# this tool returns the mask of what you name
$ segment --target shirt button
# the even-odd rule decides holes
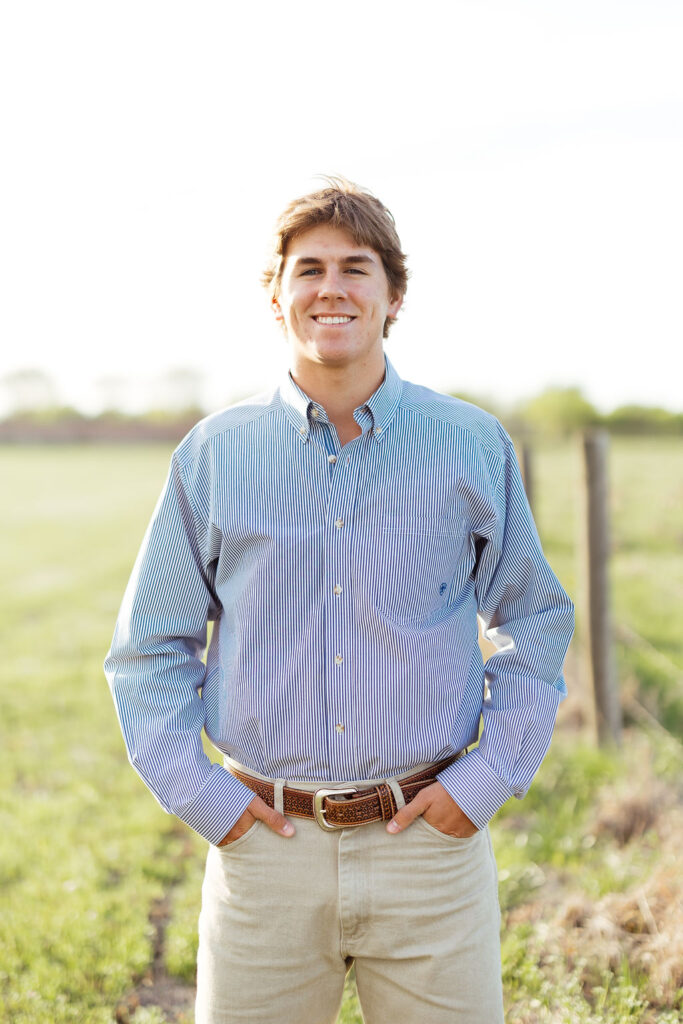
[[[333,593],[337,596],[339,596],[342,592],[342,588],[340,584],[335,584],[333,589]]]
[[[314,407],[311,412],[311,414],[314,418],[318,418],[320,414],[318,409]]]
[[[376,426],[375,429],[375,433],[377,434],[381,434],[382,430],[381,426]]]
[[[335,729],[337,733],[343,733],[345,729],[345,727],[343,723],[338,723],[335,725]]]
[[[333,454],[328,456],[328,461],[331,465],[332,464],[336,463],[337,459],[336,455]]]
[[[335,521],[335,526],[339,529],[340,529],[344,526],[344,522],[343,519],[339,518]]]
[[[338,667],[339,666],[343,663],[343,656],[339,653],[335,655],[335,663]]]
[[[303,436],[305,436],[307,432],[306,427],[301,426],[299,433]]]

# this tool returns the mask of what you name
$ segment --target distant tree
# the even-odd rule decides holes
[[[630,404],[618,407],[604,418],[605,426],[614,433],[627,434],[678,434],[683,433],[683,414],[673,412],[657,407]]]
[[[579,388],[575,387],[564,388],[552,387],[517,407],[517,415],[523,424],[531,430],[566,436],[576,431],[601,422],[601,416],[595,408],[582,394]]]
[[[73,407],[53,405],[45,408],[34,408],[17,411],[0,423],[0,441],[9,441],[58,443],[68,441],[80,441],[88,439],[90,435],[90,419]]]
[[[53,379],[49,374],[42,370],[35,368],[25,368],[8,373],[0,379],[0,386],[2,390],[3,405],[10,414],[32,410],[44,410],[58,405],[58,391]]]
[[[176,412],[191,409],[201,408],[203,404],[204,374],[200,371],[191,367],[176,367],[164,372],[154,383],[154,395],[152,403],[154,408]]]
[[[451,392],[452,396],[463,400],[497,416],[501,414],[497,403],[489,396],[477,395],[465,392]]]
[[[95,390],[98,400],[98,405],[104,410],[122,410],[128,405],[131,387],[131,381],[123,376],[111,375],[99,377],[95,382]]]

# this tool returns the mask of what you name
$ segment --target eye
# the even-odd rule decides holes
[[[319,268],[310,268],[302,272],[300,276],[307,276],[320,273]]]

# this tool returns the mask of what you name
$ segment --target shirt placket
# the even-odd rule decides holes
[[[323,658],[326,716],[325,730],[331,777],[339,779],[354,777],[356,747],[353,734],[353,697],[354,675],[353,624],[351,576],[351,543],[353,528],[353,515],[360,470],[368,438],[367,432],[342,448],[328,425],[321,423],[330,484],[325,512],[323,566],[324,637]]]

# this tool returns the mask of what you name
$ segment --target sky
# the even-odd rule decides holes
[[[259,282],[273,222],[288,200],[320,186],[319,174],[341,174],[374,191],[394,214],[412,274],[404,307],[386,350],[401,375],[439,390],[479,395],[508,406],[550,386],[579,388],[602,412],[632,402],[681,410],[683,240],[683,4],[661,0],[574,0],[554,3],[469,0],[310,5],[271,0],[250,4],[137,0],[112,3],[21,1],[0,14],[0,131],[5,155],[0,163],[0,380],[18,369],[37,368],[54,378],[61,400],[92,412],[113,399],[133,409],[158,400],[161,380],[175,374],[202,381],[201,399],[209,409],[274,385],[287,367],[288,351]]]

